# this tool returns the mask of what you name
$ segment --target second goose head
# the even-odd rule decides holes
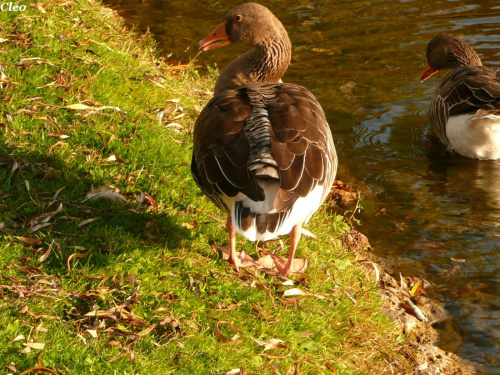
[[[421,83],[436,73],[440,70],[447,68],[452,69],[467,65],[482,65],[481,61],[478,55],[471,46],[462,40],[450,34],[440,34],[433,38],[427,45],[426,56],[427,61],[426,66],[420,77]]]

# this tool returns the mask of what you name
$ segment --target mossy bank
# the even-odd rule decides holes
[[[383,313],[374,273],[368,273],[360,262],[365,256],[343,244],[349,228],[341,217],[323,207],[308,227],[319,240],[303,239],[297,254],[310,260],[307,274],[294,276],[292,286],[275,276],[252,270],[237,272],[217,254],[217,246],[228,245],[222,215],[200,192],[190,176],[191,132],[197,115],[210,96],[214,77],[203,77],[191,66],[168,66],[148,40],[127,30],[113,12],[93,0],[33,2],[22,12],[0,12],[0,134],[0,254],[1,278],[0,311],[0,365],[3,372],[18,373],[38,367],[59,374],[189,374],[242,373],[275,374],[322,373],[353,374],[412,373],[418,365],[411,353],[415,350],[399,327]],[[288,244],[276,241],[259,246],[258,250],[286,254]],[[256,257],[254,245],[239,238],[238,246]]]

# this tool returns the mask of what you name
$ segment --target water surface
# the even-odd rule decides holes
[[[340,161],[339,178],[359,188],[364,196],[361,230],[368,235],[376,253],[391,260],[406,274],[423,276],[432,282],[434,295],[441,299],[454,317],[452,326],[463,338],[447,348],[476,363],[478,371],[485,374],[500,374],[500,162],[471,160],[446,154],[430,135],[427,109],[437,87],[444,75],[439,73],[424,83],[418,81],[424,65],[425,46],[432,37],[441,32],[450,32],[461,36],[477,50],[486,66],[500,66],[500,6],[497,0],[451,0],[297,1],[289,2],[273,0],[264,3],[283,21],[294,45],[292,63],[283,80],[307,86],[317,97],[324,107],[335,138]],[[216,27],[229,9],[240,3],[235,1],[149,0],[106,0],[132,25],[136,25],[142,33],[149,28],[165,55],[174,60],[187,62],[197,55],[196,42]],[[199,64],[223,67],[248,47],[231,46],[201,54],[197,58]]]

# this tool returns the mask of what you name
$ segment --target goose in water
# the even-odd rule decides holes
[[[451,151],[466,157],[478,159],[500,159],[500,71],[483,66],[481,61],[474,49],[462,40],[450,34],[442,34],[435,37],[428,43],[426,55],[427,59],[427,64],[420,78],[422,82],[442,69],[453,69],[442,81],[430,106],[429,115],[432,127],[437,136],[447,147]]]

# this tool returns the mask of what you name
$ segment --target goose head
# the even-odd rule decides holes
[[[462,40],[450,34],[440,34],[435,37],[428,43],[426,53],[426,65],[420,77],[421,83],[442,69],[452,69],[468,65],[482,65],[481,61],[478,55],[471,46]]]

